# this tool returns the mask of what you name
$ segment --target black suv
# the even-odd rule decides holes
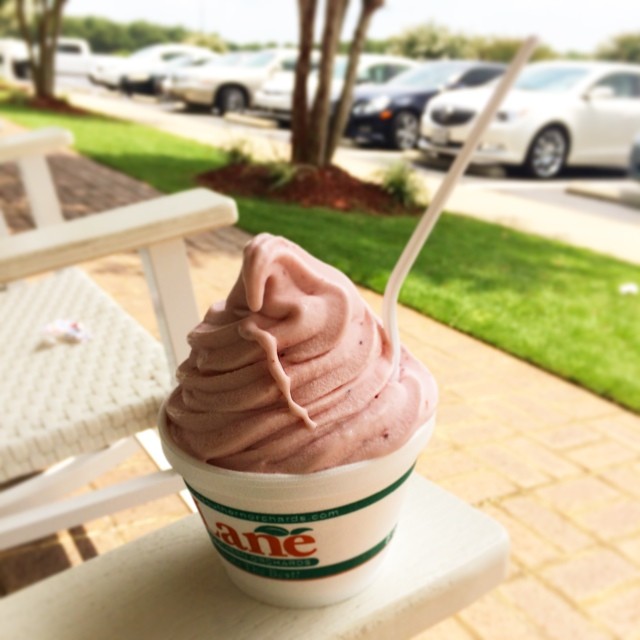
[[[424,109],[431,98],[446,90],[483,85],[502,74],[506,68],[504,64],[485,62],[457,60],[428,62],[418,67],[402,73],[383,85],[360,87],[356,89],[351,114],[344,135],[360,144],[379,144],[396,149],[410,149],[416,146],[419,135],[419,122]]]

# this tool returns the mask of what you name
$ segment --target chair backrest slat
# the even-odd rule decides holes
[[[0,138],[0,162],[16,162],[35,225],[39,227],[64,221],[60,202],[46,155],[63,149],[73,144],[74,137],[70,131],[55,127],[50,127],[37,130],[21,133]],[[6,220],[0,226],[0,236],[7,232]]]
[[[37,227],[64,222],[61,206],[46,157],[37,155],[20,158],[17,163],[19,168],[23,184],[31,210],[31,214]]]

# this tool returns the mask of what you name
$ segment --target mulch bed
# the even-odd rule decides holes
[[[284,185],[273,188],[274,180],[267,166],[258,164],[231,164],[219,169],[208,171],[197,176],[197,184],[231,196],[262,198],[297,204],[307,207],[325,207],[343,211],[357,211],[381,215],[418,214],[422,209],[409,209],[400,203],[388,193],[378,184],[361,180],[335,166],[316,169],[309,167],[303,167]]]
[[[85,116],[91,115],[95,116],[95,114],[78,107],[72,105],[64,99],[52,98],[27,97],[25,101],[26,105],[31,108],[52,111],[59,114]]]
[[[0,83],[0,88],[8,91],[10,95],[7,100],[8,104],[14,103],[34,109],[49,111],[65,115],[82,116],[95,116],[96,114],[70,104],[67,100],[54,97],[42,98],[38,98],[23,90]]]

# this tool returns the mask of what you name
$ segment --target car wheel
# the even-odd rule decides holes
[[[391,146],[396,149],[407,150],[414,148],[417,143],[419,135],[419,126],[418,117],[413,113],[409,111],[400,111],[394,117],[392,127],[392,131]]]
[[[245,92],[240,87],[224,87],[220,92],[216,100],[216,105],[222,115],[228,112],[236,112],[243,111],[247,106],[247,100]]]
[[[158,99],[162,99],[166,97],[163,90],[163,78],[158,78],[156,77],[151,80],[152,94]]]
[[[18,61],[13,63],[13,68],[15,76],[20,79],[31,79],[31,66],[29,61]]]
[[[186,112],[193,113],[201,113],[210,111],[210,107],[206,105],[201,104],[188,101],[183,101],[184,109]]]
[[[119,89],[121,93],[129,97],[131,97],[133,94],[132,88],[128,81],[124,79],[122,79],[119,84]]]
[[[558,175],[564,167],[568,152],[569,144],[567,135],[561,127],[555,126],[549,126],[539,132],[534,138],[530,145],[525,164],[525,168],[528,174],[538,179],[549,179]]]

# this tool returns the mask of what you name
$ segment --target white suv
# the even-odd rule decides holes
[[[640,127],[640,65],[599,62],[554,61],[533,63],[526,67],[486,132],[474,156],[475,161],[511,165],[523,165],[531,176],[544,179],[553,178],[566,166],[593,166],[623,168],[628,166],[631,141]],[[445,93],[429,102],[422,119],[419,148],[431,155],[455,156],[466,140],[477,114],[484,108],[492,88],[477,88]]]
[[[121,88],[124,80],[133,83],[149,78],[150,74],[162,65],[185,55],[198,55],[210,50],[186,44],[175,43],[173,44],[162,44],[152,45],[139,50],[127,57],[112,57],[108,59],[98,60],[91,71],[90,79],[96,84],[102,85],[112,89]]]
[[[228,65],[222,64],[207,65],[190,73],[172,88],[172,94],[186,103],[187,107],[204,107],[215,108],[222,114],[231,111],[240,111],[253,106],[256,91],[272,76],[282,70],[295,64],[298,52],[294,49],[272,49],[262,51],[243,57],[236,64]]]
[[[85,40],[78,38],[59,37],[57,41],[54,66],[56,74],[67,75],[88,75],[91,71],[96,56],[92,54],[89,43]],[[28,52],[24,41],[17,39],[1,39],[0,44],[0,75],[9,78],[28,78],[31,73]]]

